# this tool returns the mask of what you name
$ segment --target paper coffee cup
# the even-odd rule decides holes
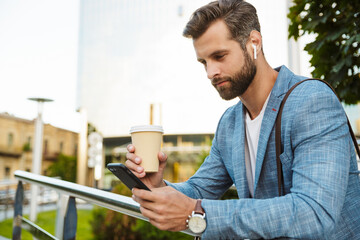
[[[162,136],[164,132],[162,126],[152,125],[143,125],[139,126],[135,126],[131,127],[130,131],[132,143],[135,147],[135,154],[141,157],[142,161],[140,165],[144,168],[145,172],[158,172],[159,165],[158,154],[161,150]]]

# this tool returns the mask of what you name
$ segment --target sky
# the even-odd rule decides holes
[[[43,118],[45,123],[49,123],[55,126],[75,131],[79,131],[80,117],[76,110],[76,96],[78,53],[79,17],[80,0],[33,0],[29,1],[23,0],[0,0],[0,112],[7,112],[18,117],[29,119],[34,119],[37,114],[37,104],[26,99],[30,97],[41,97],[53,99],[55,102],[45,103]],[[286,57],[286,47],[282,49],[283,54],[279,54],[275,48],[265,46],[269,60],[276,67],[286,59],[279,60],[280,56]],[[266,1],[262,0],[252,1],[259,9],[259,17],[268,18],[270,13],[266,12]],[[263,27],[264,38],[273,36],[271,28]],[[219,117],[214,117],[214,122],[209,129],[215,129]],[[286,32],[275,35],[284,39],[286,45]],[[275,16],[271,14],[272,18],[282,18],[282,16]],[[284,28],[284,26],[278,24],[276,28]],[[279,19],[278,23],[287,24]],[[285,7],[285,3],[280,5]],[[213,98],[218,99],[217,95]],[[190,124],[181,124],[185,126]]]
[[[31,120],[37,116],[37,103],[26,99],[33,97],[51,98],[54,102],[44,104],[43,118],[45,123],[49,123],[55,126],[78,132],[79,126],[79,115],[76,111],[76,92],[79,14],[79,0],[34,0],[30,1],[20,0],[0,0],[0,112],[6,112],[15,116]]]
[[[27,119],[34,119],[37,114],[37,104],[27,99],[31,97],[51,98],[55,102],[45,103],[43,118],[45,123],[49,123],[57,127],[79,132],[80,122],[80,117],[76,110],[76,96],[78,53],[79,13],[80,0],[34,0],[30,1],[22,0],[0,0],[0,112],[6,112],[15,116]],[[267,10],[262,1],[251,1],[258,9],[260,22],[266,23],[266,19],[277,17]],[[269,62],[275,62],[274,66],[278,66],[276,59],[278,49],[265,46]],[[359,106],[354,106],[347,109],[353,126],[359,115]],[[267,29],[264,23],[262,30],[264,38],[273,36],[271,27]],[[308,65],[304,65],[305,69],[300,72],[309,71]]]

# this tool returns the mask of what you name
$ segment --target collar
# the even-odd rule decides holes
[[[279,98],[283,97],[284,94],[288,91],[292,84],[295,74],[290,71],[286,66],[283,65],[274,69],[280,73],[278,75],[275,83],[272,90],[272,95]]]

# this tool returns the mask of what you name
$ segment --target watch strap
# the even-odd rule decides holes
[[[201,205],[202,200],[200,199],[198,199],[195,206],[194,212],[198,214],[204,215],[205,213]]]

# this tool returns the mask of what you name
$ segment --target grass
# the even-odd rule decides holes
[[[81,210],[77,210],[77,232],[76,239],[80,240],[85,239],[93,239],[93,236],[91,226],[89,222],[92,218],[92,210],[83,210],[79,209]],[[48,232],[53,235],[55,234],[55,225],[56,211],[54,210],[52,211],[42,212],[38,214],[38,218],[36,224]],[[7,238],[12,238],[12,223],[13,219],[7,219],[7,220],[0,222],[0,235]],[[22,230],[21,239],[26,240],[33,240],[31,234],[24,230]],[[28,216],[24,216],[27,218],[28,220]]]

